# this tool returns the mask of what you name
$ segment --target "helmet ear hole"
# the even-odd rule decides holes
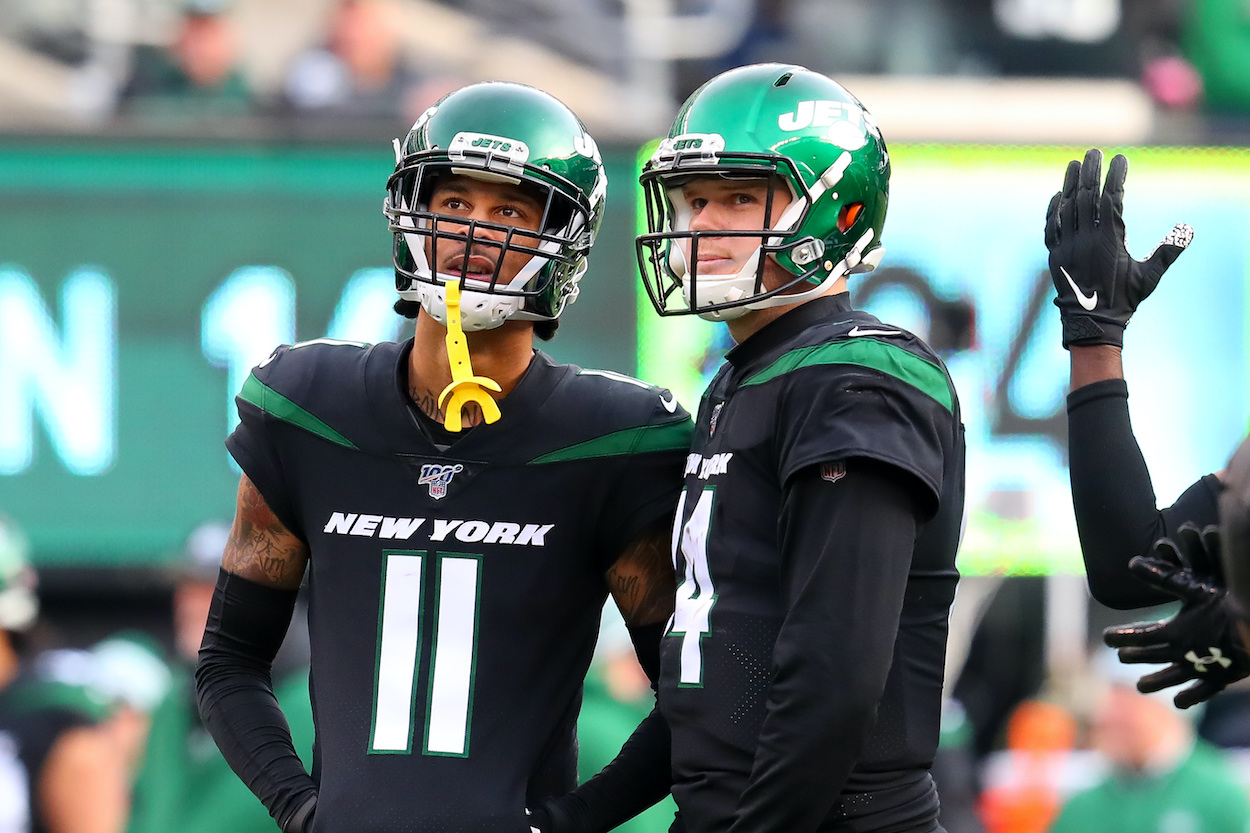
[[[837,227],[840,233],[846,233],[848,229],[852,227],[860,215],[864,207],[863,202],[855,202],[843,206],[839,212],[837,220]]]

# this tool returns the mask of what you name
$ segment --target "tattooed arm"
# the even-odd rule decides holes
[[[247,476],[242,475],[238,489],[235,516],[223,557],[222,567],[230,573],[260,584],[293,591],[299,587],[308,559],[308,546],[284,526],[265,502],[257,489]]]
[[[675,575],[670,553],[670,523],[666,521],[648,529],[627,547],[606,573],[609,588],[626,624],[632,626],[663,625],[674,611]]]
[[[205,725],[233,770],[261,800],[284,833],[304,833],[308,828],[316,805],[317,787],[293,748],[289,727],[274,695],[270,676],[273,659],[285,637],[309,554],[308,547],[278,520],[246,475],[240,481],[235,518],[214,593],[195,676],[199,709]]]

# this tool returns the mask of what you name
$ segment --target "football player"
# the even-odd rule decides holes
[[[1183,609],[1168,621],[1134,623],[1108,629],[1103,638],[1126,662],[1169,663],[1168,667],[1143,677],[1137,685],[1145,693],[1193,681],[1173,699],[1182,709],[1203,701],[1250,672],[1250,662],[1226,613],[1216,526],[1222,473],[1204,475],[1167,508],[1157,509],[1150,475],[1131,428],[1121,354],[1125,329],[1137,307],[1154,290],[1166,270],[1193,240],[1192,227],[1178,223],[1145,260],[1134,260],[1126,250],[1122,200],[1129,161],[1119,153],[1111,160],[1104,185],[1101,150],[1089,149],[1082,160],[1069,161],[1062,189],[1052,197],[1046,217],[1045,238],[1065,346],[1070,352],[1070,392],[1067,397],[1070,472],[1074,510],[1090,592],[1101,603],[1121,610],[1183,600]]]
[[[958,398],[942,361],[918,336],[850,307],[847,280],[880,262],[891,163],[878,126],[857,99],[833,80],[799,66],[764,63],[726,71],[691,94],[641,175],[650,229],[637,242],[648,293],[659,315],[693,314],[726,324],[735,344],[701,400],[672,542],[679,581],[675,613],[662,645],[660,704],[671,730],[673,776],[680,825],[688,832],[937,831],[938,799],[929,769],[937,747],[948,611],[958,579],[955,558],[963,509],[964,443]]]
[[[402,313],[416,315],[414,339],[372,346],[323,340],[280,347],[255,369],[238,396],[241,423],[226,444],[244,472],[197,670],[200,710],[225,756],[286,832],[526,833],[530,808],[575,786],[575,721],[604,601],[610,593],[632,631],[642,664],[656,674],[660,630],[672,611],[673,575],[667,540],[691,433],[691,420],[669,392],[618,374],[557,364],[534,348],[534,335],[550,337],[562,312],[576,297],[603,207],[607,179],[596,145],[576,116],[554,97],[525,85],[492,82],[461,87],[427,110],[399,142],[385,200]],[[299,764],[267,676],[303,578],[308,579],[311,681],[317,741],[311,775]],[[667,753],[668,732],[655,712],[637,732],[635,746]],[[643,789],[653,803],[668,791],[663,767]]]

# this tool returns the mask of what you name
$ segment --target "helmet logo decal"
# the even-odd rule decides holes
[[[717,164],[718,154],[725,150],[725,140],[720,134],[708,133],[688,133],[663,139],[652,158],[652,163],[659,167],[671,167],[677,164]]]
[[[506,137],[472,132],[460,132],[455,135],[449,144],[448,155],[451,161],[458,163],[468,163],[474,166],[512,175],[519,178],[524,172],[524,166],[529,157],[529,150],[526,144],[520,141]]]
[[[778,126],[782,131],[793,132],[809,128],[828,128],[827,139],[846,150],[855,151],[868,141],[868,133],[878,134],[875,124],[862,109],[851,102],[832,100],[807,100],[798,102],[795,110],[778,116]]]
[[[575,150],[581,155],[591,159],[597,162],[601,162],[601,156],[593,137],[586,133],[582,133],[581,135],[574,137],[573,144]]]

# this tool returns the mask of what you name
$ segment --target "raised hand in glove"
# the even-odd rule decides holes
[[[1184,709],[1206,700],[1232,683],[1250,675],[1250,657],[1242,643],[1226,604],[1226,592],[1219,575],[1219,531],[1213,525],[1201,530],[1189,523],[1178,529],[1176,540],[1164,538],[1156,542],[1149,555],[1135,557],[1128,566],[1131,572],[1146,583],[1172,594],[1182,601],[1182,608],[1171,618],[1155,622],[1142,622],[1108,628],[1103,635],[1105,644],[1117,649],[1120,661],[1126,663],[1170,663],[1168,668],[1142,677],[1137,684],[1138,691],[1149,693],[1194,680],[1194,684],[1174,695],[1175,706]]]
[[[1051,275],[1058,294],[1055,301],[1061,312],[1063,346],[1122,345],[1124,328],[1139,304],[1153,291],[1165,271],[1193,239],[1193,230],[1188,224],[1178,223],[1144,262],[1133,259],[1126,249],[1123,216],[1123,192],[1128,163],[1122,154],[1112,158],[1105,184],[1100,193],[1102,153],[1097,149],[1088,150],[1082,162],[1071,161],[1068,165],[1062,190],[1050,200],[1044,232]]]

